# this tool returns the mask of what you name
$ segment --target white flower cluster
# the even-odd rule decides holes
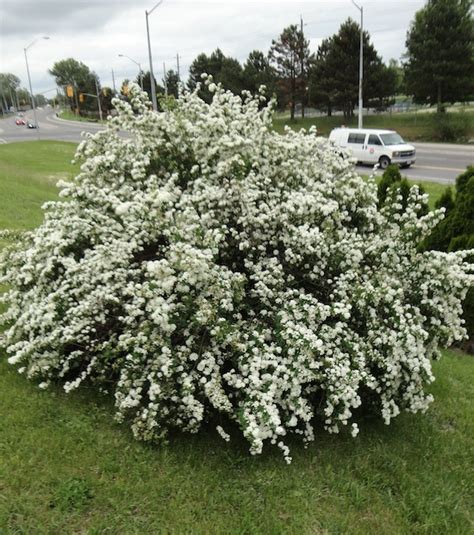
[[[1,283],[7,284],[4,345],[22,373],[41,382],[41,389],[60,380],[68,392],[86,381],[114,391],[118,419],[129,421],[137,438],[156,441],[173,428],[196,433],[205,421],[235,422],[250,443],[251,454],[260,454],[265,440],[278,446],[289,463],[291,459],[285,437],[293,433],[310,442],[318,425],[335,434],[345,425],[353,436],[357,435],[364,406],[379,412],[387,423],[402,410],[425,411],[431,398],[423,389],[433,378],[430,362],[439,349],[464,336],[460,306],[472,278],[462,253],[419,252],[418,245],[442,217],[442,211],[419,217],[420,193],[413,187],[407,211],[402,214],[396,202],[378,211],[375,185],[359,178],[352,164],[312,130],[279,135],[271,129],[271,106],[261,109],[261,96],[239,98],[205,79],[214,96],[209,106],[194,93],[184,93],[171,109],[156,114],[136,85],[131,87],[131,105],[117,100],[118,116],[109,120],[106,131],[87,136],[77,150],[82,170],[72,183],[61,183],[63,201],[46,203],[44,224],[3,255]],[[225,441],[230,435],[220,425],[216,428]]]

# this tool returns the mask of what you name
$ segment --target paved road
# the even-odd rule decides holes
[[[456,177],[465,170],[468,165],[474,165],[474,145],[445,144],[437,143],[427,143],[415,142],[412,144],[416,147],[417,155],[417,159],[415,165],[401,171],[404,176],[416,181],[430,181],[445,184],[454,183]],[[371,166],[357,166],[358,171],[362,174],[371,174]],[[379,169],[377,175],[383,174]]]
[[[417,150],[417,160],[415,165],[408,169],[405,169],[401,172],[412,180],[421,181],[425,180],[448,184],[453,183],[456,177],[469,165],[474,165],[474,145],[441,144],[433,143],[414,143]],[[16,126],[14,117],[0,120],[0,143],[4,143],[38,139],[38,133],[42,139],[47,139],[80,142],[82,131],[95,132],[103,128],[100,124],[82,122],[64,121],[55,117],[54,111],[50,108],[37,111],[40,130],[29,130],[24,126]],[[358,166],[357,170],[362,174],[371,174],[371,166]],[[25,113],[25,118],[32,120],[34,114],[30,111]],[[381,170],[376,173],[381,174]]]
[[[50,108],[37,110],[38,123],[40,128],[38,130],[32,129],[27,129],[26,126],[19,126],[15,124],[15,117],[0,120],[0,143],[5,143],[32,140],[37,140],[39,135],[41,139],[48,140],[55,140],[77,142],[81,140],[81,132],[85,131],[90,132],[96,132],[102,129],[102,125],[91,123],[72,121],[64,121],[57,118],[54,111]],[[34,122],[32,110],[24,113],[24,119]]]

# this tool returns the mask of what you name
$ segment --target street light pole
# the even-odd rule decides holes
[[[353,4],[360,12],[361,17],[360,28],[360,47],[359,70],[359,98],[358,121],[358,127],[359,129],[363,127],[363,91],[362,87],[363,83],[363,7],[358,5],[354,0],[351,0]]]
[[[24,52],[26,65],[27,73],[29,84],[30,94],[33,111],[35,125],[36,127],[38,140],[39,138],[40,140],[39,127],[37,120],[36,109],[32,86],[27,54],[28,49],[34,45],[38,40],[43,39],[47,40],[50,38],[47,36],[43,36],[43,37],[36,39],[25,48],[24,47]]]
[[[152,97],[152,103],[154,111],[158,110],[156,95],[156,91],[154,75],[153,70],[152,57],[150,37],[149,26],[149,22],[148,18],[152,13],[164,0],[160,0],[149,12],[145,10],[146,20],[146,24],[148,47],[149,60],[150,72],[150,81]]]
[[[136,61],[132,58],[126,55],[122,54],[118,54],[119,57],[124,57],[128,59],[137,65],[139,69],[140,83],[141,89],[143,92],[143,73],[142,68],[140,63]]]

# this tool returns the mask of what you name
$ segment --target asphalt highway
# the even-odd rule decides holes
[[[453,183],[458,175],[469,165],[474,165],[474,145],[447,144],[433,143],[422,143],[414,142],[418,157],[416,163],[408,169],[403,169],[402,174],[415,181],[431,181],[446,184]],[[54,110],[50,108],[46,108],[37,110],[39,129],[28,129],[24,126],[15,125],[16,116],[0,120],[0,143],[6,143],[39,139],[77,142],[81,141],[81,132],[89,132],[93,133],[103,129],[103,125],[85,122],[67,121],[57,118]],[[362,174],[370,174],[372,170],[371,166],[357,166],[357,170]],[[33,114],[31,110],[24,114],[24,119],[33,121]],[[380,169],[376,174],[381,174]]]

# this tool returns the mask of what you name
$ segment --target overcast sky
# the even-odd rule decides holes
[[[50,40],[41,40],[29,49],[28,53],[34,93],[45,92],[55,87],[54,80],[46,71],[58,60],[73,57],[85,63],[99,75],[103,86],[112,86],[112,68],[115,74],[117,88],[124,78],[136,78],[137,68],[131,61],[117,56],[124,53],[143,65],[144,70],[148,70],[148,60],[144,10],[153,8],[155,0],[0,0],[0,72],[11,72],[20,77],[23,86],[28,86],[23,51],[34,39],[43,35],[49,36]],[[270,0],[163,0],[162,4],[149,16],[154,70],[158,81],[162,78],[164,61],[167,69],[176,67],[176,53],[180,55],[181,74],[186,78],[188,67],[198,53],[211,53],[216,47],[243,62],[251,50],[258,49],[267,52],[273,38],[277,38],[283,28],[291,24],[299,24],[300,14],[306,24],[304,31],[311,44],[311,50],[316,51],[321,40],[335,33],[343,21],[350,17],[359,21],[360,13],[349,0],[312,1]],[[358,0],[364,7],[364,28],[370,33],[373,44],[386,62],[391,58],[399,59],[404,52],[406,33],[416,11],[424,5],[425,0]]]

